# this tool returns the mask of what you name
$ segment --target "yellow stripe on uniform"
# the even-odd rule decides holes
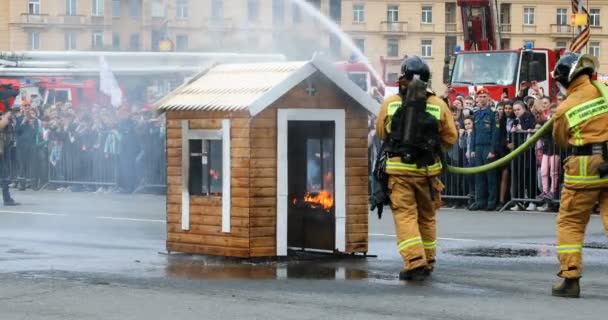
[[[420,236],[412,238],[410,238],[403,241],[399,242],[398,247],[400,251],[416,245],[422,244],[422,241]]]
[[[558,253],[574,253],[581,252],[582,250],[582,244],[563,244],[565,245],[560,245],[556,246]]]
[[[437,240],[433,240],[435,241],[423,241],[424,250],[425,249],[435,249],[437,246]]]
[[[582,176],[578,176],[565,174],[564,177],[564,183],[577,184],[599,184],[608,183],[608,178],[602,178],[598,175]]]
[[[397,160],[392,160],[388,159],[386,165],[386,169],[396,170],[411,171],[422,172],[426,172],[427,168],[425,167],[420,168],[415,164],[402,163],[401,161]],[[428,171],[432,171],[441,170],[442,166],[441,162],[438,162],[428,167]]]
[[[427,104],[426,107],[426,112],[427,112],[432,115],[435,119],[440,120],[441,120],[441,107],[437,105],[429,104]]]

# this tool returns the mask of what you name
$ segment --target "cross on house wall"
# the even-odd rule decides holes
[[[317,89],[315,88],[314,87],[311,82],[308,82],[308,86],[305,90],[309,96],[314,96],[316,93]]]

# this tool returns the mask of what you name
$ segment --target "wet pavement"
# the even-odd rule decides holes
[[[381,221],[370,214],[370,257],[355,256],[337,257],[320,254],[294,252],[294,256],[286,259],[242,260],[183,254],[166,254],[165,249],[164,198],[158,196],[44,192],[25,192],[14,195],[23,206],[0,208],[0,319],[232,319],[245,316],[256,319],[348,319],[550,319],[601,319],[608,310],[608,244],[598,216],[594,216],[589,225],[584,254],[585,275],[582,281],[583,299],[572,301],[550,297],[548,293],[558,267],[554,250],[555,214],[541,213],[523,213],[469,212],[458,210],[442,210],[439,216],[440,240],[437,269],[430,281],[423,283],[405,283],[397,279],[401,266],[389,211]]]

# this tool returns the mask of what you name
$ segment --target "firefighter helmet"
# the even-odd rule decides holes
[[[561,84],[564,88],[568,88],[569,86],[576,77],[582,74],[586,74],[591,76],[595,73],[599,66],[599,63],[596,57],[585,54],[581,55],[570,52],[561,57],[552,73],[552,76],[557,83]]]
[[[428,82],[430,78],[430,69],[426,62],[422,58],[418,56],[414,55],[405,58],[401,65],[401,78],[408,80],[412,80],[414,77],[414,75],[418,75],[420,79],[425,82]]]

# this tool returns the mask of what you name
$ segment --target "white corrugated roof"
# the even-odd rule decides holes
[[[301,82],[317,71],[320,71],[353,98],[371,112],[376,113],[379,108],[379,104],[349,79],[344,72],[337,70],[332,64],[317,57],[310,61],[269,63],[233,64],[223,64],[212,67],[204,71],[188,83],[180,87],[156,104],[156,108],[162,112],[167,111],[183,111],[187,110],[206,111],[235,111],[248,110],[252,116],[260,112]]]

